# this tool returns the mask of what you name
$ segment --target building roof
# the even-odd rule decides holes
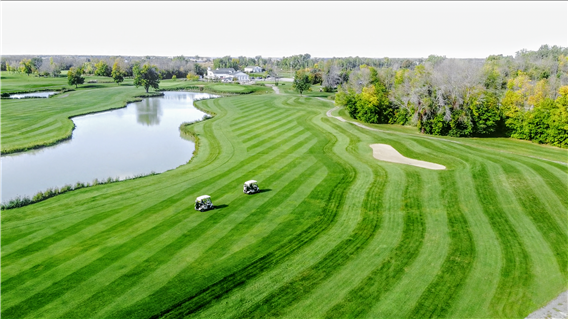
[[[211,71],[216,74],[219,73],[228,74],[226,73],[231,74],[237,72],[232,68],[218,68],[218,69]]]

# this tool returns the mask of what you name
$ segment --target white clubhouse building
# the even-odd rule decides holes
[[[207,78],[212,79],[218,79],[222,81],[232,81],[236,78],[237,81],[242,82],[246,82],[250,81],[248,74],[238,71],[237,71],[232,68],[219,68],[215,70],[211,70],[211,68],[208,68],[207,73]]]
[[[259,66],[247,66],[246,68],[245,66],[244,72],[249,73],[258,73],[262,72],[263,69]]]

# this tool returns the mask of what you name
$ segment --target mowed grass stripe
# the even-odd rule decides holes
[[[536,164],[528,160],[518,158],[509,158],[513,166],[509,165],[516,171],[510,173],[514,176],[522,174],[529,184],[527,185],[535,194],[541,200],[543,204],[548,206],[547,210],[556,221],[564,228],[568,228],[568,223],[566,211],[568,211],[568,185],[568,174],[561,173],[558,175],[552,173],[546,167],[546,163],[542,163]],[[552,198],[551,194],[555,194],[556,198]],[[547,201],[547,197],[551,197]]]
[[[334,245],[350,234],[356,223],[350,222],[340,222],[341,219],[349,218],[357,220],[360,209],[360,204],[365,202],[369,205],[370,201],[363,201],[365,193],[359,199],[360,187],[353,185],[347,195],[346,200],[353,203],[347,203],[342,210],[353,210],[353,212],[347,213],[348,217],[341,216],[331,229],[318,238],[317,242],[302,248],[301,252],[302,258],[297,255],[294,257],[280,264],[274,269],[247,284],[244,291],[240,288],[237,292],[229,294],[228,299],[223,298],[204,312],[195,315],[202,318],[215,317],[221,317],[225,318],[237,315],[242,308],[262,299],[267,295],[266,291],[279,287],[283,278],[293,279],[294,276],[299,273],[314,262],[321,260],[323,256],[334,247],[327,244],[327,238],[332,237],[337,237],[341,238],[337,240],[332,240]],[[344,149],[355,141],[347,139],[343,136],[343,140],[341,148],[334,147],[335,150]],[[384,178],[378,178],[375,182],[386,183]],[[225,299],[232,304],[228,308],[225,304]],[[345,229],[349,229],[349,233],[345,234],[340,232]],[[362,171],[369,177],[364,178],[372,177],[366,171]],[[349,224],[348,228],[339,224]],[[353,201],[359,202],[359,205],[355,205]],[[294,317],[302,317],[305,316],[301,314]],[[326,125],[322,127],[330,130]],[[370,185],[370,180],[365,183]],[[325,250],[319,254],[320,250]]]
[[[134,206],[130,206],[126,211],[123,207],[114,208],[116,209],[98,214],[93,216],[88,216],[84,219],[67,228],[56,233],[47,238],[44,238],[40,241],[33,241],[30,245],[21,247],[16,252],[20,252],[20,255],[15,255],[14,258],[21,258],[29,255],[41,250],[62,240],[73,234],[83,230],[86,227],[103,220],[105,216],[108,217],[120,211],[124,214],[132,209]],[[150,193],[141,192],[146,196],[155,196],[157,190],[152,188],[146,188],[146,190],[150,190]],[[12,262],[11,254],[3,257],[3,262]],[[105,208],[103,202],[99,201],[101,207]],[[136,188],[132,189],[132,193],[136,194]],[[114,219],[119,218],[120,215],[112,217]],[[77,216],[74,218],[84,218],[81,216]],[[139,203],[135,206],[144,206]],[[45,220],[40,222],[45,223]],[[140,196],[138,193],[136,196]],[[88,207],[86,205],[82,207]],[[113,205],[109,205],[110,208]],[[90,233],[94,233],[91,230]]]
[[[6,269],[14,263],[21,260],[25,257],[29,257],[59,242],[84,230],[90,226],[100,223],[108,219],[115,222],[120,222],[116,220],[116,214],[122,212],[123,208],[122,207],[93,215],[56,232],[46,237],[40,238],[40,240],[34,240],[31,244],[21,247],[17,247],[18,249],[10,253],[10,249],[8,246],[6,255],[2,256],[3,280],[4,285],[10,276],[6,276]],[[94,233],[93,230],[89,230],[89,234],[83,235],[90,237]],[[73,238],[73,241],[80,240],[82,238]],[[18,266],[20,270],[22,269]]]
[[[380,178],[384,188],[383,192],[377,200],[381,202],[380,206],[368,205],[377,213],[381,214],[381,220],[380,227],[365,248],[352,257],[353,259],[332,276],[313,291],[307,294],[281,317],[286,318],[302,318],[309,317],[320,318],[333,306],[345,298],[350,290],[357,286],[358,282],[371,273],[389,254],[399,241],[403,227],[403,215],[400,204],[402,200],[406,181],[404,172],[396,167],[383,167],[375,164],[376,169],[381,172],[386,171],[386,176]],[[266,286],[266,291],[271,287],[269,282]],[[382,176],[377,171],[374,176]],[[379,179],[372,182],[379,183]]]
[[[103,209],[102,213],[93,214],[88,209],[92,199],[82,205],[82,209],[76,209],[71,212],[65,211],[47,219],[32,220],[28,219],[19,223],[10,223],[17,225],[21,229],[42,229],[41,235],[30,238],[24,238],[16,244],[3,247],[2,266],[7,266],[15,260],[23,258],[52,245],[78,232],[83,230],[87,227],[102,221],[110,217],[116,218],[121,217],[114,215],[119,212],[122,214],[133,209],[132,205],[122,204],[125,206],[113,204],[105,203],[105,200],[110,199],[114,197],[108,193],[115,193],[115,196],[121,196],[122,192],[115,192],[109,191],[102,195],[93,197],[98,200],[98,207]],[[135,185],[129,189],[130,196],[125,196],[125,198],[138,198],[141,194],[137,191],[140,187]],[[147,188],[143,195],[148,196],[155,196],[160,190],[156,189],[149,193],[146,191],[153,188]],[[14,228],[6,227],[7,230],[14,231]],[[67,197],[71,194],[65,194],[60,197]],[[117,185],[111,185],[111,191]],[[134,206],[143,206],[140,202]],[[31,227],[30,223],[36,224]],[[64,224],[60,219],[64,219]]]
[[[561,272],[566,277],[566,252],[568,248],[568,239],[566,231],[565,209],[555,201],[549,200],[545,203],[540,199],[553,192],[542,181],[542,176],[528,167],[524,166],[528,161],[507,155],[500,157],[487,154],[481,157],[498,165],[502,169],[504,174],[491,173],[492,176],[504,176],[509,186],[510,191],[505,195],[501,196],[501,203],[505,203],[512,196],[516,198],[517,208],[522,210],[531,222],[525,224],[533,224],[540,234],[543,240],[547,242],[558,263]],[[513,227],[522,231],[525,228]],[[541,191],[543,188],[549,190],[546,192]],[[527,236],[530,234],[525,230]]]
[[[80,318],[90,316],[100,310],[101,306],[109,303],[125,292],[135,287],[138,282],[165,264],[179,251],[201,236],[207,235],[206,233],[198,230],[201,225],[190,230],[152,255],[148,255],[148,259],[140,261],[140,265],[130,258],[127,260],[123,259],[127,267],[130,262],[135,263],[132,270],[111,282],[107,282],[98,293],[64,315],[64,317],[75,318]],[[311,174],[308,172],[304,172],[307,163],[314,163],[313,159],[302,162],[297,159],[267,178],[268,181],[279,180],[289,184],[295,181],[290,182],[290,177],[303,174]],[[77,295],[87,298],[94,293],[89,294],[84,291],[78,294],[70,290],[68,299],[73,299]],[[68,308],[70,304],[69,300],[63,301],[57,301],[62,304],[63,309]],[[107,281],[107,276],[103,276],[103,279],[98,280],[94,278],[94,283],[98,283]],[[85,283],[85,289],[93,290],[92,286]],[[57,307],[51,307],[56,308],[50,312],[63,311]],[[246,202],[247,200],[243,198],[244,195],[240,194],[240,200]],[[282,177],[286,174],[291,176],[282,180]],[[257,208],[253,213],[263,208]],[[46,315],[42,312],[41,317]],[[229,206],[233,207],[234,203]]]
[[[153,227],[135,236],[129,240],[109,249],[95,249],[87,255],[81,257],[79,261],[74,261],[72,256],[63,256],[70,258],[66,258],[60,263],[64,266],[59,268],[59,272],[57,276],[44,277],[40,286],[36,283],[31,290],[21,291],[21,289],[11,289],[9,294],[5,291],[8,304],[3,306],[2,315],[10,317],[24,317],[32,312],[44,306],[81,282],[95,275],[105,267],[105,264],[113,262],[115,258],[120,258],[129,253],[129,251],[140,248],[139,243],[143,245],[153,239],[153,236],[157,236],[186,219],[187,215],[177,214],[165,220]],[[66,263],[72,263],[68,267]],[[21,286],[17,288],[23,288],[26,286]]]
[[[292,152],[291,151],[287,153],[289,154],[282,157],[281,156],[279,162],[281,162],[285,159],[292,159],[298,157],[298,160],[300,160],[298,156]],[[243,175],[244,176],[238,177],[234,180],[239,182],[239,194],[240,192],[240,186],[244,177],[248,175],[250,176],[251,172],[248,172]],[[300,141],[293,146],[295,147],[300,147],[301,145],[301,149],[303,149],[307,146],[308,147],[311,145],[301,142],[303,141]],[[258,167],[257,165],[256,169],[258,172],[265,171],[270,171],[270,166],[266,167]],[[286,172],[290,171],[290,169],[284,168],[279,168],[275,170],[277,171]],[[233,187],[231,186],[226,186],[229,187],[226,191],[228,191],[232,193],[234,193],[235,189],[230,189]],[[233,202],[231,205],[230,203],[231,209],[235,209],[235,205]],[[296,163],[298,162],[291,164],[291,167],[299,165]],[[231,182],[225,185],[230,185],[234,183],[232,182]],[[246,197],[242,199],[244,201]],[[159,306],[162,303],[158,303]],[[131,314],[127,316],[131,316],[133,314]],[[252,172],[253,175],[255,173],[253,172]],[[274,157],[277,158],[279,157]]]
[[[272,108],[260,107],[253,110],[243,112],[241,108],[238,108],[239,116],[231,119],[230,128],[235,132],[241,132],[246,129],[249,125],[253,125],[260,122],[268,120],[272,118],[282,118],[282,116],[293,114],[290,110],[279,108]],[[259,103],[268,103],[265,99],[259,101]],[[235,135],[238,137],[240,135]],[[273,103],[272,101],[269,103]]]
[[[1,241],[3,245],[2,250],[4,250],[4,245],[6,245],[6,247],[10,247],[11,244],[17,243],[21,241],[25,241],[27,238],[31,237],[35,234],[44,231],[46,231],[46,229],[42,227],[39,227],[35,229],[21,229],[21,231],[17,233],[13,232],[13,233],[2,237]],[[17,249],[6,250],[10,252],[12,252],[18,249],[16,248]],[[27,243],[23,245],[27,245],[29,243]]]
[[[96,267],[93,269],[98,269],[102,267]],[[138,238],[135,240],[140,241],[140,239]],[[242,178],[241,177],[241,179],[242,179]],[[90,273],[90,272],[89,271],[89,273]]]
[[[509,185],[504,178],[511,175],[501,170],[502,166],[514,163],[522,168],[522,165],[514,162],[519,158],[513,158],[509,155],[480,154],[473,151],[466,146],[445,144],[448,149],[455,150],[460,157],[470,162],[472,167],[476,167],[477,163],[487,163],[490,167],[487,174],[493,177],[493,181],[500,182],[493,190],[495,199],[499,198],[498,202],[488,203],[488,198],[477,202],[484,202],[485,206],[494,205],[503,212],[503,216],[510,224],[511,229],[524,235],[518,237],[519,245],[525,250],[524,254],[531,260],[528,266],[532,269],[530,274],[529,287],[525,287],[522,291],[527,295],[525,303],[510,303],[508,311],[527,314],[527,308],[531,308],[532,300],[539,300],[547,290],[550,291],[551,285],[543,286],[540,282],[552,275],[557,278],[561,276],[550,262],[554,263],[553,251],[549,249],[544,237],[525,214],[518,214],[525,211],[517,201],[512,189],[517,186]],[[480,312],[474,308],[467,308],[463,303],[454,306],[455,310],[451,312],[453,316],[469,316],[464,311],[471,313]],[[494,293],[504,295],[510,292],[504,291],[502,278],[496,278],[493,282],[497,282],[497,288]],[[481,316],[491,316],[496,314],[489,312],[495,310],[485,305],[477,308],[488,309],[486,314]],[[480,300],[482,296],[492,296],[488,288],[486,293],[479,295],[476,299]],[[477,245],[485,245],[488,237],[484,237]],[[486,285],[481,285],[481,289],[476,290],[480,292],[485,291]],[[506,263],[503,257],[504,253],[501,248],[502,265]],[[495,297],[490,301],[486,304],[495,304]],[[529,174],[531,170],[526,168],[522,171]],[[527,184],[520,187],[531,188]],[[463,300],[465,293],[459,299]],[[477,280],[485,280],[487,276],[483,278]],[[502,241],[498,246],[503,246]],[[524,261],[519,261],[524,266]],[[462,180],[466,181],[465,175]],[[504,276],[500,273],[500,277]]]
[[[182,317],[198,311],[207,307],[221,296],[238,287],[281,262],[299,248],[311,242],[332,224],[342,204],[346,190],[353,180],[354,174],[347,165],[332,152],[332,148],[336,141],[335,136],[309,126],[309,130],[318,138],[318,144],[313,147],[313,153],[327,168],[329,172],[325,180],[320,183],[310,196],[313,200],[322,201],[325,205],[317,218],[313,222],[308,224],[304,223],[303,230],[286,242],[274,245],[275,249],[217,282],[177,303],[171,307],[154,314],[151,318],[166,317]],[[308,201],[303,201],[295,211],[301,212],[313,210],[314,206]],[[278,243],[267,240],[267,244],[276,244]],[[321,151],[328,156],[318,155]]]
[[[535,183],[530,183],[526,173],[508,164],[502,164],[501,166],[506,174],[507,179],[518,201],[522,206],[525,212],[550,246],[558,263],[559,269],[566,279],[568,275],[568,232],[564,225],[558,225],[550,210],[535,193],[530,187]],[[566,210],[561,212],[566,216]]]
[[[242,236],[235,236],[235,240],[230,243],[230,247],[223,258],[229,257],[245,248],[265,239],[272,234],[274,236],[274,230],[282,225],[287,221],[293,218],[292,213],[302,201],[309,200],[308,197],[315,187],[322,182],[327,174],[325,167],[322,167],[307,179],[306,176],[296,184],[295,189],[286,196],[288,196],[280,206],[273,208],[265,209],[259,221],[249,228],[248,232]],[[265,186],[271,187],[272,183]]]
[[[523,163],[534,171],[541,176],[543,180],[548,186],[556,195],[558,199],[568,211],[568,196],[565,195],[568,194],[568,174],[554,174],[551,170],[546,167],[546,163],[535,163],[524,161]]]
[[[147,217],[158,211],[165,209],[171,204],[184,200],[187,196],[188,189],[183,189],[182,191],[164,200],[137,213],[132,217],[102,231],[97,237],[91,238],[78,244],[77,247],[83,247],[80,252],[86,253],[90,250],[95,248],[111,239],[116,239],[117,234],[125,233],[133,237],[132,231],[137,224],[146,225],[146,221]],[[58,266],[65,261],[71,256],[76,256],[76,248],[63,252],[50,258],[50,259],[43,261],[42,267],[34,272],[25,272],[15,277],[10,278],[11,281],[2,283],[4,291],[9,291],[10,283],[14,281],[14,284],[26,282],[25,278],[32,277],[36,277]],[[195,188],[200,186],[191,185]],[[201,183],[205,185],[206,183]]]
[[[503,263],[500,272],[501,275],[498,286],[491,302],[490,306],[494,316],[503,317],[516,317],[523,315],[517,312],[519,305],[525,304],[530,301],[527,290],[531,282],[532,277],[531,262],[527,252],[523,245],[518,233],[512,226],[505,213],[501,207],[499,199],[496,197],[493,182],[489,177],[488,171],[484,164],[478,164],[472,168],[475,185],[475,190],[478,196],[484,212],[488,218],[494,231],[497,235],[500,243]]]
[[[422,212],[420,195],[422,191],[422,187],[423,183],[419,173],[413,171],[407,171],[406,174],[408,183],[405,190],[403,206],[404,216],[404,225],[401,239],[396,246],[384,261],[355,287],[347,295],[342,301],[336,304],[324,314],[326,318],[359,318],[365,316],[378,301],[404,276],[405,270],[417,257],[423,243],[425,234],[425,220]]]
[[[250,115],[255,119],[246,121],[245,120],[244,124],[232,126],[232,131],[237,138],[242,138],[248,135],[257,133],[256,128],[262,127],[269,126],[273,123],[283,121],[287,119],[291,116],[297,116],[299,115],[287,110],[285,110],[275,115],[271,113],[258,116]]]
[[[229,127],[233,132],[238,133],[242,133],[246,129],[248,125],[254,125],[260,122],[268,120],[272,118],[280,118],[285,115],[293,113],[288,110],[281,108],[273,108],[259,107],[253,110],[247,111],[242,111],[242,109],[235,105],[238,116],[232,118]],[[258,97],[259,103],[269,103],[265,100]],[[239,135],[237,134],[235,136],[239,137]]]
[[[301,129],[295,124],[300,116],[306,116],[303,114],[298,114],[300,115],[290,116],[282,121],[274,122],[270,125],[264,126],[258,129],[254,127],[250,128],[256,131],[247,137],[242,139],[241,141],[244,145],[257,143],[265,140],[269,140],[280,134],[289,130],[297,129]]]
[[[445,171],[440,174],[443,183],[441,190],[451,190],[451,202],[448,196],[444,196],[444,209],[448,217],[449,232],[451,241],[445,260],[433,281],[428,285],[414,306],[406,316],[427,317],[431,316],[438,317],[442,313],[446,313],[454,301],[455,293],[460,290],[472,267],[475,253],[473,238],[462,210],[463,205],[457,200],[456,181],[452,171]],[[434,152],[442,154],[431,149],[432,143],[420,140],[420,145],[406,139],[400,142],[397,137],[386,138],[385,134],[380,134],[383,143],[394,145],[397,150],[411,151],[415,153],[419,152],[421,156]],[[358,128],[356,129],[369,136],[374,137],[376,133]],[[397,313],[404,314],[400,308]],[[400,299],[396,301],[399,306]],[[376,164],[381,163],[376,160]]]
[[[138,310],[133,312],[127,309],[119,313],[112,313],[111,316],[126,317],[144,317],[144,315],[153,311],[160,310],[175,303],[183,294],[172,295],[169,291],[182,291],[188,295],[194,294],[198,290],[203,289],[221,279],[235,270],[234,268],[258,258],[258,254],[262,254],[275,246],[265,246],[260,249],[250,249],[234,254],[229,258],[223,258],[225,253],[238,237],[234,237],[237,231],[236,227],[246,231],[249,223],[253,224],[259,221],[259,217],[263,216],[266,211],[266,207],[271,205],[273,201],[277,204],[281,201],[286,200],[287,196],[278,194],[285,191],[292,191],[300,180],[302,180],[302,176],[298,176],[268,202],[255,210],[245,218],[232,223],[233,227],[212,245],[208,245],[207,249],[196,259],[187,264],[166,282],[160,285],[159,289],[152,289],[152,294],[141,300],[136,299],[137,304],[130,308]],[[306,179],[322,169],[320,164],[315,164],[306,170]],[[185,284],[192,281],[191,289]],[[130,305],[130,296],[126,305]],[[288,235],[280,240],[286,239]]]
[[[271,134],[270,134],[263,138],[258,138],[255,142],[251,144],[246,147],[247,152],[251,152],[256,150],[264,145],[273,141],[273,140],[285,135],[292,133],[296,131],[303,131],[302,128],[298,127],[297,122],[295,122],[290,125],[277,130]]]
[[[449,232],[451,240],[449,250],[445,260],[438,272],[435,279],[431,282],[422,294],[409,314],[409,318],[438,318],[443,317],[447,314],[460,290],[463,286],[468,275],[471,270],[475,256],[475,246],[468,222],[463,212],[464,208],[458,197],[457,190],[457,183],[455,174],[451,171],[440,174],[443,192],[442,197],[445,210],[448,217]]]
[[[49,122],[39,126],[29,127],[24,128],[17,131],[11,131],[10,133],[6,134],[6,138],[10,138],[15,142],[19,142],[23,140],[46,134],[46,132],[49,136],[51,131],[55,131],[58,128],[65,125],[59,121],[53,120]],[[73,127],[73,124],[67,125]]]
[[[365,207],[361,209],[361,218],[356,227],[349,237],[341,242],[328,253],[317,263],[303,271],[297,276],[236,317],[240,318],[276,317],[280,315],[295,302],[301,299],[301,295],[307,294],[337,271],[355,255],[366,246],[379,227],[381,215],[376,208],[381,206],[380,201],[384,183],[382,174],[375,177],[375,181],[368,189],[363,202]],[[349,136],[348,152],[355,156],[355,145],[361,141],[355,136],[331,123],[328,119],[324,118],[323,122],[331,125],[342,134]]]

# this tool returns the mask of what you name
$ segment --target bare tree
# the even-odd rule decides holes
[[[440,63],[433,67],[432,78],[432,85],[437,88],[437,101],[439,107],[450,105],[455,109],[460,108],[464,102],[468,100],[471,90],[480,84],[483,64],[473,60],[445,59]]]
[[[352,88],[356,93],[361,93],[363,88],[367,86],[370,82],[371,78],[371,74],[369,69],[367,68],[362,68],[364,69],[355,70],[351,72],[349,76],[349,80],[347,86],[348,88]]]
[[[335,64],[327,65],[327,63],[324,67],[323,84],[324,88],[328,91],[331,91],[337,87],[337,85],[341,83],[340,72],[340,71],[339,67]]]

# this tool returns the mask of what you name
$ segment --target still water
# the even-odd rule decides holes
[[[193,107],[193,101],[197,99],[210,98],[209,93],[165,92],[165,97],[148,98],[143,101],[129,104],[126,108],[72,118],[76,126],[71,139],[54,146],[17,154],[2,156],[2,203],[19,196],[33,196],[39,191],[44,191],[48,188],[61,187],[67,184],[73,185],[78,182],[91,183],[95,178],[102,179],[118,177],[122,179],[136,175],[154,172],[159,173],[175,168],[189,161],[195,148],[194,143],[181,135],[179,129],[180,123],[201,119],[206,114]]]
[[[36,97],[47,98],[52,95],[56,94],[58,92],[33,92],[35,93],[30,93],[12,94],[11,93],[10,98],[15,98],[19,99],[29,97]]]

